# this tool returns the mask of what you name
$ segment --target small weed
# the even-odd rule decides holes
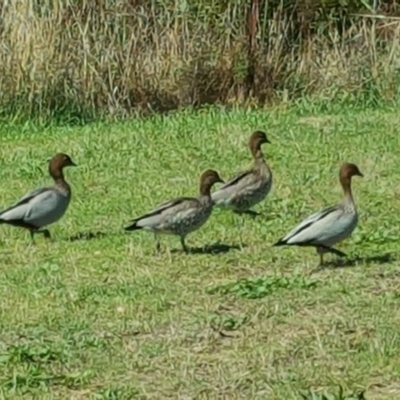
[[[241,315],[237,316],[233,315],[223,315],[215,314],[210,317],[210,324],[215,328],[219,330],[232,331],[237,330],[244,325],[249,321],[249,317],[246,315]]]
[[[24,344],[20,345],[12,345],[7,348],[0,356],[0,363],[4,363],[17,364],[21,363],[34,364],[45,364],[50,363],[55,361],[64,362],[66,358],[66,353],[56,349],[51,348],[51,347],[44,344],[37,344],[33,345],[29,344]]]
[[[134,398],[139,395],[138,391],[134,389],[120,388],[109,388],[101,390],[93,395],[94,400],[129,400]]]
[[[16,372],[11,375],[5,375],[0,378],[0,384],[5,388],[11,391],[16,391],[21,389],[24,391],[34,388],[40,388],[54,386],[64,386],[73,389],[77,389],[88,383],[91,376],[91,372],[64,374],[56,374],[48,372],[39,367],[31,366],[23,372]]]
[[[293,278],[295,279],[276,277],[260,277],[262,278],[248,279],[242,279],[233,283],[219,286],[208,289],[208,294],[213,294],[217,293],[222,294],[226,294],[230,293],[248,299],[259,299],[267,296],[279,290],[286,289],[286,290],[303,289],[308,289],[313,288],[317,285],[317,281],[309,280],[301,278]]]

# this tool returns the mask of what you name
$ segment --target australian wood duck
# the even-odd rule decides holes
[[[316,248],[317,252],[320,256],[320,266],[323,266],[323,254],[327,252],[333,253],[339,256],[346,256],[343,252],[336,250],[332,246],[349,237],[354,230],[358,222],[358,215],[351,188],[351,180],[353,176],[358,176],[363,177],[363,175],[355,164],[350,163],[346,163],[341,166],[339,177],[340,183],[343,189],[344,196],[342,200],[339,204],[324,209],[308,217],[299,224],[285,236],[278,241],[274,246],[292,245],[299,246],[311,246]]]
[[[261,131],[256,131],[251,136],[249,142],[249,147],[255,162],[251,168],[238,174],[227,182],[212,194],[212,199],[218,207],[230,209],[239,214],[245,214],[258,215],[251,208],[263,200],[269,194],[272,184],[272,174],[261,149],[261,145],[265,143],[270,143],[265,133]]]
[[[170,234],[180,236],[182,246],[185,253],[189,251],[185,243],[185,239],[188,234],[200,228],[207,220],[211,214],[213,206],[210,193],[211,189],[214,184],[219,182],[224,183],[217,172],[213,170],[207,170],[200,176],[200,193],[197,198],[185,197],[177,198],[161,204],[150,212],[131,221],[131,225],[127,226],[125,230],[130,231],[142,229],[155,232],[156,246],[157,253],[160,249],[160,244],[158,237],[158,233]]]
[[[49,172],[55,183],[54,187],[46,187],[37,189],[30,192],[21,198],[13,205],[0,213],[0,224],[7,224],[28,229],[33,240],[35,233],[40,232],[47,238],[51,237],[50,232],[46,229],[42,230],[40,229],[55,222],[61,218],[67,210],[71,197],[71,189],[69,184],[65,181],[63,171],[65,167],[76,165],[67,154],[62,153],[58,153],[50,160],[49,167]]]

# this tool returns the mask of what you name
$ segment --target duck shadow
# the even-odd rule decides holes
[[[244,211],[233,211],[233,213],[242,216],[247,216],[254,219],[255,218],[263,216],[263,214],[259,212],[252,210],[246,210]]]
[[[67,241],[73,242],[78,241],[84,241],[98,239],[105,237],[107,234],[103,232],[98,231],[96,232],[88,231],[90,232],[79,232],[76,234],[67,238]]]
[[[332,269],[349,268],[354,267],[360,264],[384,264],[395,260],[395,253],[385,253],[384,254],[369,256],[363,256],[359,257],[359,256],[351,258],[344,259],[337,259],[326,263],[325,266],[320,270],[327,269]]]
[[[228,253],[229,252],[233,250],[239,250],[242,248],[246,247],[246,245],[239,246],[237,245],[230,245],[222,243],[215,243],[210,245],[206,245],[202,247],[193,247],[189,248],[188,255],[202,254],[215,255]],[[173,253],[182,252],[182,250],[178,249],[174,249],[170,251]]]
[[[269,213],[259,212],[252,210],[247,210],[245,211],[237,212],[239,211],[233,211],[234,214],[239,216],[246,220],[269,221],[275,219],[273,218],[278,216],[278,214],[271,212]]]

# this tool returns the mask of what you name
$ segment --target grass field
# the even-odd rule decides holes
[[[0,142],[1,208],[9,205],[28,190],[48,183],[46,159],[58,151],[68,152],[80,168],[65,170],[73,191],[73,199],[65,217],[51,228],[53,242],[46,241],[39,235],[32,246],[27,231],[1,225],[0,310],[0,398],[85,399],[207,399],[299,399],[307,390],[310,400],[323,392],[337,394],[341,385],[348,400],[364,389],[367,399],[400,399],[400,213],[399,115],[397,111],[349,111],[320,115],[290,111],[235,111],[211,110],[120,123],[40,130],[2,128]],[[253,129],[265,129],[272,143],[263,147],[274,174],[274,187],[267,200],[257,208],[263,216],[246,219],[242,233],[245,247],[238,251],[239,235],[234,214],[216,209],[204,228],[187,237],[187,244],[197,251],[187,256],[180,251],[179,238],[162,237],[163,254],[155,257],[153,236],[145,232],[126,234],[122,229],[130,219],[177,195],[197,195],[199,174],[206,168],[216,168],[224,179],[250,164],[247,140]],[[355,162],[366,177],[352,181],[361,221],[353,236],[337,248],[349,254],[349,263],[310,274],[319,262],[313,249],[270,247],[301,218],[341,199],[337,170],[343,161]]]

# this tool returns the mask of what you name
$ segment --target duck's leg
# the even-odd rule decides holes
[[[323,253],[320,253],[320,260],[319,267],[322,268],[324,263],[323,257]]]
[[[34,230],[29,230],[30,234],[31,242],[33,244],[35,244],[34,236],[35,232]]]
[[[40,232],[43,234],[44,238],[49,239],[51,239],[51,235],[49,230],[47,229],[43,230]]]
[[[316,247],[317,254],[319,255],[320,259],[319,265],[310,273],[313,273],[319,271],[324,268],[324,263],[323,256],[326,251],[323,247]]]
[[[236,212],[237,216],[236,219],[237,223],[237,227],[239,234],[239,244],[240,250],[243,250],[242,231],[244,226],[244,222],[245,222],[242,214],[238,212]]]
[[[244,246],[243,245],[242,237],[241,232],[244,227],[246,222],[245,217],[246,215],[249,216],[254,219],[255,218],[262,215],[262,214],[250,209],[246,210],[244,210],[238,211],[240,210],[236,210],[232,211],[237,215],[238,215],[238,222],[237,226],[239,231],[240,249],[242,250]]]
[[[154,238],[156,243],[156,247],[155,254],[158,255],[160,254],[161,250],[161,246],[158,236],[156,232],[154,232]]]
[[[189,250],[185,243],[185,237],[183,236],[181,236],[180,239],[181,244],[184,252],[187,254],[189,253]]]

